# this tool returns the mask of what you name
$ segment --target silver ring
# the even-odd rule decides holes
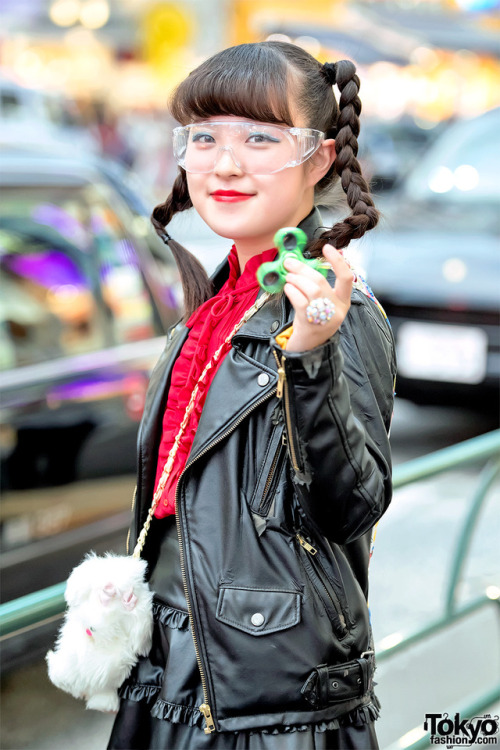
[[[335,306],[331,300],[327,298],[314,298],[309,304],[306,309],[307,321],[314,324],[319,324],[323,325],[332,318],[335,313]]]

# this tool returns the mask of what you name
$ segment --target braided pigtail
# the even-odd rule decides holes
[[[213,295],[213,286],[203,266],[196,257],[168,234],[165,227],[169,224],[173,216],[177,213],[192,208],[192,203],[189,195],[185,171],[181,168],[175,180],[170,194],[164,203],[157,205],[152,212],[151,221],[158,235],[171,250],[179,270],[183,289],[185,314],[184,319],[188,318],[200,305]]]
[[[327,133],[327,137],[331,137],[336,131],[335,140],[336,158],[332,166],[332,173],[336,172],[340,177],[342,187],[347,197],[348,204],[352,211],[351,215],[335,225],[310,244],[308,249],[311,256],[319,256],[325,241],[339,249],[347,246],[351,239],[359,238],[378,224],[379,213],[375,206],[367,183],[362,175],[360,165],[357,159],[358,147],[357,138],[360,130],[359,117],[361,110],[361,102],[358,95],[360,83],[354,64],[346,59],[333,64],[328,62],[323,66],[322,73],[328,85],[336,83],[341,93],[339,104],[339,116],[332,134]]]

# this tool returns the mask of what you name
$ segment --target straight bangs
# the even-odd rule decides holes
[[[216,116],[233,116],[252,119],[263,122],[293,126],[288,100],[292,83],[286,58],[266,43],[259,44],[244,44],[224,50],[205,61],[188,76],[175,90],[170,101],[170,109],[174,118],[182,125]]]

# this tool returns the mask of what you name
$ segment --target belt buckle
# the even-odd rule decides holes
[[[372,690],[373,686],[374,656],[376,651],[372,650],[368,650],[363,652],[362,652],[359,658],[366,658],[366,659],[370,666],[369,669],[368,684],[367,686],[368,690]]]

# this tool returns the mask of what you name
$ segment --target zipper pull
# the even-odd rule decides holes
[[[312,555],[314,555],[317,553],[317,549],[315,548],[310,544],[298,533],[297,532],[296,536],[299,542],[304,549]]]
[[[278,399],[281,399],[283,395],[284,384],[285,380],[284,355],[281,359],[281,364],[277,353],[273,349],[273,354],[276,360],[278,367],[277,371],[278,375],[277,392],[276,394]]]
[[[204,729],[204,734],[209,734],[215,731],[215,725],[211,714],[211,710],[209,704],[204,703],[199,706],[200,712],[204,715],[206,723],[206,727]]]
[[[278,399],[281,399],[283,395],[283,391],[285,378],[285,370],[283,364],[281,364],[278,369],[277,396]]]

